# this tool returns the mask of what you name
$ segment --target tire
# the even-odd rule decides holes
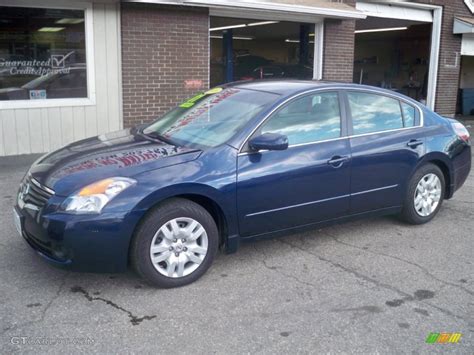
[[[219,241],[218,229],[212,216],[201,206],[189,200],[178,198],[173,198],[161,204],[149,212],[142,222],[138,226],[132,241],[130,254],[131,264],[136,273],[152,286],[164,288],[180,287],[193,282],[200,278],[212,264],[218,249]]]
[[[429,163],[418,168],[410,180],[407,187],[406,195],[404,199],[401,215],[402,220],[408,223],[417,225],[429,222],[438,213],[444,199],[445,191],[445,180],[444,175],[438,166]],[[424,183],[428,188],[423,188]],[[419,188],[419,183],[423,186]],[[439,199],[435,196],[439,195]]]

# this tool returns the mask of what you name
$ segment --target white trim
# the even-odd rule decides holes
[[[412,2],[401,0],[385,0],[387,1],[381,0],[371,0],[369,1],[378,2],[382,2],[385,4],[391,4],[397,6],[401,6],[409,8],[415,8],[419,9],[432,10],[435,8],[440,8],[443,6],[437,5],[426,4],[420,3]],[[369,0],[358,0],[362,2]]]
[[[315,15],[304,14],[300,13],[290,14],[292,13],[281,12],[262,10],[244,9],[236,8],[215,8],[211,7],[209,10],[209,15],[214,17],[226,17],[243,19],[262,20],[272,20],[294,22],[303,22],[310,23],[321,22],[323,21],[323,17]]]
[[[313,80],[322,80],[323,76],[323,70],[324,48],[324,23],[320,22],[315,24],[314,31],[315,34],[314,39],[315,44],[314,45],[314,52],[313,73]]]
[[[470,56],[474,56],[474,34],[463,34],[462,37],[461,51],[460,55]]]
[[[67,98],[65,99],[56,99],[34,100],[18,100],[4,101],[0,101],[0,110],[7,109],[20,109],[41,108],[64,107],[87,106],[91,106],[95,105],[95,101],[93,101],[87,98]]]
[[[208,78],[207,83],[207,87],[206,89],[211,87],[211,45],[211,38],[209,34],[208,36],[208,44],[207,42],[208,48],[208,58],[207,56],[208,69],[207,74]],[[209,14],[208,19],[208,29],[210,28],[211,24],[211,17]]]
[[[394,3],[378,2],[368,2],[358,1],[356,4],[356,9],[361,11],[368,16],[383,18],[400,19],[430,23],[434,20],[431,13],[428,9],[409,6],[405,6],[405,2]]]
[[[5,109],[13,109],[44,108],[53,107],[76,106],[88,106],[96,104],[95,74],[94,51],[93,22],[93,7],[91,2],[83,2],[79,1],[69,2],[60,2],[52,0],[45,0],[38,4],[25,0],[0,0],[0,6],[37,8],[68,9],[83,10],[84,14],[86,62],[87,80],[87,86],[88,98],[82,98],[47,99],[43,100],[22,100],[0,101],[0,110]]]
[[[474,15],[474,1],[472,0],[464,0],[464,2],[466,5],[470,10]]]
[[[440,41],[442,26],[442,16],[443,8],[438,6],[433,8],[433,19],[431,39],[431,45],[429,67],[428,77],[427,100],[427,105],[430,109],[434,111],[435,107],[437,87],[437,83],[439,66]]]
[[[118,59],[117,63],[119,72],[118,73],[118,80],[119,102],[119,128],[123,130],[123,122],[124,124],[123,115],[123,95],[122,72],[122,58],[121,35],[121,16],[120,1],[116,5],[117,34],[117,42],[118,54],[117,52]]]
[[[122,2],[141,3],[147,3],[188,6],[200,6],[204,7],[231,10],[235,11],[248,10],[252,12],[260,11],[280,13],[289,16],[295,15],[302,16],[313,16],[313,21],[315,16],[331,18],[358,19],[362,19],[366,17],[364,14],[356,10],[345,10],[327,7],[305,6],[301,5],[278,3],[266,1],[252,0],[242,0],[238,1],[232,0],[122,0]],[[235,13],[234,17],[242,18],[240,14]],[[297,19],[292,21],[302,21]],[[222,15],[212,15],[215,16],[224,16]]]
[[[209,8],[209,15],[214,17],[225,17],[245,19],[262,20],[272,20],[292,22],[305,22],[310,23],[321,22],[323,21],[323,17],[313,15],[303,14],[294,14],[282,12],[278,12],[262,10],[243,9],[231,8]]]
[[[305,6],[279,3],[270,2],[252,1],[219,0],[212,0],[208,1],[204,0],[183,0],[185,4],[206,6],[213,7],[226,7],[256,10],[281,11],[291,14],[291,13],[316,15],[326,17],[356,19],[362,19],[366,17],[364,14],[354,9],[353,11],[330,8],[322,7]]]

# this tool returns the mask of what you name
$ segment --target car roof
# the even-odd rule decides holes
[[[299,92],[316,88],[321,87],[323,82],[319,81],[288,80],[256,80],[254,81],[242,81],[230,83],[225,85],[227,87],[236,87],[244,89],[263,91],[275,93],[281,95],[290,95]]]
[[[226,84],[224,87],[236,87],[244,89],[255,90],[269,92],[284,96],[291,96],[300,93],[320,88],[324,88],[329,89],[333,88],[356,89],[368,89],[372,91],[377,91],[381,93],[388,93],[396,96],[405,97],[394,91],[372,86],[344,82],[311,80],[269,80],[241,81]]]

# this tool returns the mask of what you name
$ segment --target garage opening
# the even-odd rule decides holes
[[[461,61],[458,105],[456,113],[465,116],[474,116],[474,18],[460,17],[456,17],[454,22],[453,33],[458,35],[462,35],[461,56]]]
[[[460,91],[460,98],[458,99],[458,103],[457,114],[460,114],[464,116],[474,116],[474,56],[463,55],[461,61]]]
[[[366,19],[357,21],[355,35],[354,73],[353,82],[358,83],[372,85],[397,91],[423,103],[427,103],[432,24],[423,22],[375,17],[370,17]]]
[[[243,80],[272,79],[312,79],[313,75],[315,39],[314,24],[290,22],[246,19],[223,17],[211,17],[210,24],[210,84],[213,86],[232,81]]]

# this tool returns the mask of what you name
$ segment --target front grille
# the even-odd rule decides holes
[[[49,199],[50,197],[54,195],[53,191],[43,186],[33,178],[30,176],[28,176],[20,188],[19,197],[20,200],[27,205],[32,205],[37,207],[38,209],[43,207]]]

